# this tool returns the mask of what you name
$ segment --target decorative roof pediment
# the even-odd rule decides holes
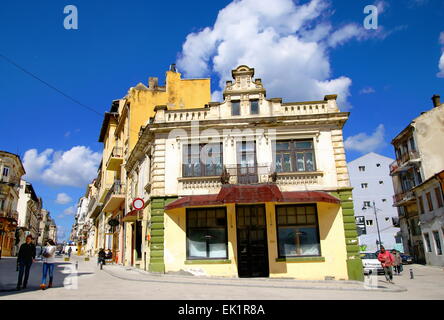
[[[231,71],[234,81],[227,81],[226,86],[223,93],[224,98],[227,96],[244,94],[253,93],[263,93],[265,97],[265,90],[262,85],[261,79],[253,79],[254,74],[255,72],[254,68],[251,68],[245,65],[242,65]]]

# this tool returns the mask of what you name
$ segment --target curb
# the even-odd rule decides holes
[[[341,291],[382,292],[398,293],[409,291],[405,288],[400,286],[395,286],[398,288],[380,288],[382,287],[366,289],[361,282],[352,281],[355,283],[362,284],[362,288],[350,288],[342,286],[337,287],[323,286],[289,286],[265,284],[259,284],[234,283],[240,280],[236,278],[230,279],[219,279],[228,283],[212,282],[214,283],[204,283],[196,281],[181,281],[149,279],[133,279],[118,275],[109,270],[103,269],[109,275],[119,279],[127,281],[148,282],[158,283],[181,284],[199,285],[216,286],[246,287],[267,288],[296,289],[320,290]],[[136,271],[142,274],[151,275],[152,274],[142,270],[134,270],[136,269],[126,267],[127,270]],[[205,277],[205,278],[200,277],[199,279],[215,280],[217,279]],[[297,279],[292,281],[298,281]]]

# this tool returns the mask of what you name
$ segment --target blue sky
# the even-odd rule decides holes
[[[0,53],[82,103],[96,110],[99,114],[87,110],[0,58],[0,126],[4,133],[0,141],[0,149],[28,156],[28,178],[59,225],[68,231],[73,221],[73,205],[85,191],[85,181],[94,174],[101,149],[98,138],[103,112],[109,109],[112,100],[123,97],[129,88],[140,82],[147,83],[149,76],[158,76],[161,82],[169,65],[176,62],[184,76],[211,76],[215,99],[219,96],[220,82],[238,62],[253,66],[268,90],[268,97],[281,96],[286,100],[304,100],[314,96],[322,100],[322,94],[340,93],[341,108],[352,112],[344,131],[348,144],[347,156],[349,161],[371,150],[393,158],[390,139],[421,112],[431,108],[431,96],[436,93],[444,94],[444,79],[437,76],[439,63],[444,47],[444,35],[440,44],[440,35],[444,30],[444,1],[438,0],[373,1],[317,0],[296,1],[296,5],[306,5],[313,13],[301,19],[299,7],[291,6],[291,0],[278,0],[270,7],[270,1],[253,5],[252,0],[232,1],[146,1],[138,0],[116,1],[47,1],[2,1],[0,5]],[[375,3],[379,9],[379,26],[376,31],[363,29],[364,6]],[[64,7],[71,4],[78,8],[79,30],[64,30]],[[281,86],[271,82],[280,75],[288,81]],[[303,92],[297,92],[302,83],[308,83]],[[62,197],[56,202],[60,192],[69,196]],[[284,74],[291,69],[291,76]]]

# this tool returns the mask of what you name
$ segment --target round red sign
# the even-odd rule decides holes
[[[135,198],[132,203],[133,207],[135,210],[139,210],[143,209],[144,205],[144,203],[143,199],[139,198]]]

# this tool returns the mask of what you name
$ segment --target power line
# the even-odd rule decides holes
[[[76,99],[65,93],[61,90],[47,82],[31,72],[27,70],[18,64],[14,61],[4,55],[0,53],[0,57],[4,59],[4,60],[30,76],[44,84],[48,87],[54,90],[68,99],[75,103],[96,114],[102,117],[102,113],[99,112],[93,108],[90,107],[82,103]]]

